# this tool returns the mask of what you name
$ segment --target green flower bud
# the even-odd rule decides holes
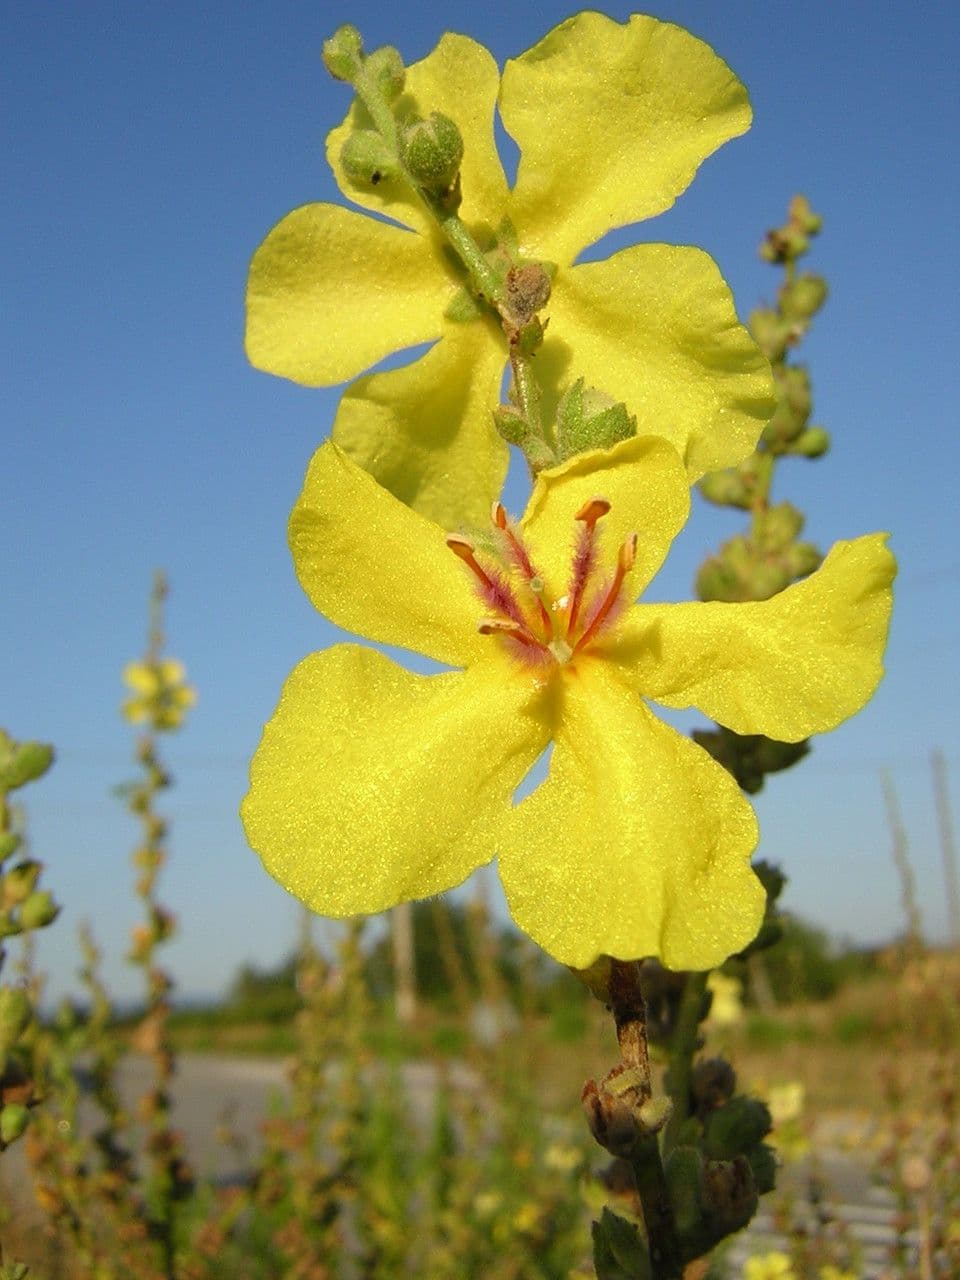
[[[0,987],[0,1053],[5,1053],[14,1045],[33,1017],[33,1011],[28,995],[21,987]]]
[[[401,134],[401,148],[404,162],[411,176],[417,184],[429,191],[442,194],[452,187],[458,174],[463,155],[463,141],[458,127],[452,120],[438,112],[432,112],[429,119],[415,121]]]
[[[358,130],[347,138],[340,152],[340,160],[347,175],[353,182],[374,187],[384,180],[394,177],[400,169],[395,155],[380,134],[373,130]]]
[[[14,906],[22,902],[33,892],[42,869],[42,864],[32,860],[26,860],[13,867],[4,874],[0,886],[0,891],[4,907]]]
[[[761,1143],[746,1152],[746,1158],[750,1165],[759,1194],[766,1194],[774,1189],[778,1164],[775,1149],[765,1143]]]
[[[392,103],[401,95],[405,84],[405,68],[400,54],[397,49],[391,46],[384,46],[371,53],[364,63],[365,75],[370,78],[386,101]]]
[[[636,420],[628,413],[625,405],[602,392],[585,386],[584,378],[579,378],[563,395],[558,405],[556,436],[560,460],[591,449],[609,447],[636,434]]]
[[[363,54],[362,40],[359,32],[354,26],[347,24],[342,26],[323,44],[322,57],[326,68],[334,78],[352,83],[355,79],[360,67]]]
[[[802,530],[805,522],[803,514],[789,503],[784,502],[768,508],[759,520],[759,542],[762,549],[767,552],[776,553],[786,550]]]
[[[0,1113],[0,1147],[6,1147],[21,1137],[26,1129],[30,1118],[29,1111],[26,1106],[16,1103],[4,1105]]]
[[[753,311],[750,315],[748,324],[751,333],[764,355],[773,363],[782,359],[793,335],[792,326],[783,319],[778,312],[772,309],[762,308]]]
[[[759,1099],[738,1095],[710,1114],[705,1121],[704,1146],[705,1154],[712,1159],[726,1160],[744,1152],[758,1144],[771,1131],[772,1123],[769,1108]]]
[[[785,562],[788,571],[794,580],[805,577],[814,572],[822,564],[823,557],[818,548],[812,543],[797,543],[787,551]]]
[[[23,903],[19,913],[21,926],[26,929],[36,929],[44,927],[52,923],[59,913],[60,909],[54,900],[51,893],[47,891],[35,891],[29,895]]]
[[[50,745],[37,742],[17,743],[6,734],[0,731],[0,794],[11,791],[39,778],[49,769],[54,757],[53,749]]]
[[[795,224],[803,231],[810,235],[817,235],[822,228],[822,217],[814,213],[806,197],[802,195],[797,195],[791,199],[789,207],[789,217],[791,222]]]
[[[817,458],[826,453],[830,446],[830,435],[823,427],[814,426],[806,429],[790,443],[789,453],[810,458]]]
[[[22,839],[20,835],[10,832],[0,833],[0,862],[4,861],[14,853],[19,848]]]
[[[779,293],[779,301],[781,310],[786,317],[792,320],[807,324],[825,303],[828,295],[827,281],[821,276],[810,273],[804,273],[783,285]]]
[[[699,490],[707,500],[717,505],[734,507],[749,511],[753,501],[753,488],[750,475],[739,468],[730,468],[725,470],[706,474],[699,482]]]

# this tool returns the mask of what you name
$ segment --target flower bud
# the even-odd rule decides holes
[[[753,497],[752,490],[748,477],[741,473],[740,468],[730,468],[722,471],[712,472],[703,476],[699,482],[699,488],[704,498],[716,505],[734,507],[746,510],[751,508]]]
[[[340,159],[347,176],[356,183],[374,187],[383,180],[395,176],[399,168],[396,157],[380,134],[373,130],[358,130],[348,136],[340,152]]]
[[[708,1157],[719,1160],[726,1160],[744,1152],[758,1144],[771,1131],[772,1123],[769,1110],[764,1102],[759,1099],[738,1095],[710,1114],[705,1121],[704,1150]]]
[[[529,321],[548,301],[551,293],[551,280],[548,272],[540,263],[530,262],[510,267],[506,273],[505,282],[506,304],[519,326]]]
[[[785,502],[770,507],[763,513],[759,523],[759,544],[765,552],[778,553],[788,549],[803,528],[805,521],[803,514],[789,503]]]
[[[827,281],[821,276],[811,273],[804,273],[783,285],[779,293],[779,301],[782,312],[788,319],[806,324],[824,304],[828,295]]]
[[[707,1161],[704,1167],[702,1202],[705,1213],[709,1218],[717,1240],[747,1225],[755,1211],[758,1198],[758,1192],[751,1165],[745,1156],[739,1155],[732,1160]]]
[[[383,46],[370,54],[364,65],[365,74],[370,78],[386,101],[390,103],[394,102],[402,92],[405,84],[405,69],[400,53],[393,46]]]
[[[808,428],[799,434],[790,444],[789,453],[810,458],[819,457],[826,453],[830,446],[830,435],[824,428],[817,426]]]
[[[32,1007],[27,993],[20,987],[0,987],[0,1053],[5,1053],[14,1045],[31,1021],[33,1014]]]
[[[789,549],[785,558],[785,565],[793,580],[803,578],[814,572],[822,564],[823,557],[819,550],[814,544],[805,542],[796,544]]]
[[[27,1107],[18,1103],[12,1103],[4,1106],[0,1112],[0,1148],[6,1147],[21,1137],[26,1129],[29,1122],[30,1115]]]
[[[28,929],[36,929],[44,927],[52,923],[59,913],[60,909],[54,900],[51,893],[47,891],[35,891],[28,896],[20,908],[20,921],[23,928]]]
[[[15,833],[9,832],[2,832],[0,835],[0,863],[15,853],[21,843],[21,836]]]
[[[677,1231],[681,1238],[688,1237],[698,1228],[701,1216],[701,1187],[703,1175],[703,1161],[700,1153],[694,1146],[676,1146],[667,1157],[664,1166],[665,1181]]]
[[[772,1147],[765,1143],[759,1143],[745,1153],[746,1158],[750,1165],[756,1186],[759,1194],[766,1194],[774,1189],[778,1164],[776,1153]]]
[[[42,869],[42,864],[33,860],[26,860],[13,867],[5,873],[0,884],[0,893],[4,907],[13,906],[23,902],[34,889]]]
[[[447,117],[438,112],[432,112],[429,119],[414,121],[401,136],[401,146],[404,163],[416,183],[431,192],[440,193],[448,191],[456,179],[463,156],[463,140],[457,125]]]
[[[736,1085],[736,1076],[731,1064],[721,1057],[700,1060],[694,1066],[691,1077],[691,1091],[696,1110],[703,1115],[720,1107],[733,1096]]]
[[[51,765],[54,755],[52,746],[38,742],[17,743],[5,733],[0,730],[0,794],[11,791],[41,777]]]
[[[784,320],[776,310],[765,308],[753,310],[749,318],[749,328],[751,333],[764,355],[773,363],[783,358],[792,336],[792,326]]]
[[[350,24],[342,25],[322,46],[322,58],[327,69],[334,78],[352,83],[357,75],[363,55],[362,39],[358,30]]]
[[[814,213],[806,197],[798,194],[791,199],[789,207],[789,215],[790,221],[798,226],[809,235],[817,235],[822,228],[822,217]]]
[[[626,406],[600,391],[585,386],[584,378],[579,378],[563,395],[558,405],[556,436],[560,460],[591,449],[609,447],[622,440],[636,435],[636,421],[627,411]]]

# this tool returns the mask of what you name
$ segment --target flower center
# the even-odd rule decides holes
[[[552,600],[516,526],[509,519],[502,503],[495,503],[492,512],[493,537],[490,547],[480,551],[470,539],[450,534],[445,543],[474,574],[476,590],[489,613],[477,625],[481,634],[499,637],[516,654],[528,661],[568,664],[614,622],[623,604],[623,584],[636,559],[637,535],[631,533],[619,549],[613,575],[603,573],[598,564],[599,539],[597,525],[610,509],[610,502],[598,496],[585,503],[574,517],[578,524],[567,592]]]

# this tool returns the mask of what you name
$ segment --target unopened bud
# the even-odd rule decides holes
[[[749,328],[751,333],[764,355],[772,362],[776,362],[783,358],[792,336],[792,326],[784,320],[777,311],[767,308],[753,310],[749,318]]]
[[[769,1108],[759,1099],[738,1095],[711,1113],[705,1121],[704,1150],[708,1157],[720,1160],[726,1160],[744,1152],[756,1145],[770,1132],[772,1125]]]
[[[805,522],[803,514],[789,503],[785,502],[770,507],[763,513],[759,521],[758,534],[760,546],[767,552],[778,553],[787,549],[802,530]]]
[[[28,896],[21,906],[19,914],[21,925],[26,929],[36,929],[48,926],[55,920],[60,910],[49,891],[35,891]]]
[[[678,1146],[671,1151],[663,1165],[668,1194],[677,1230],[681,1237],[689,1237],[699,1226],[701,1215],[701,1187],[703,1175],[703,1161],[700,1153],[694,1146]]]
[[[806,577],[820,567],[823,557],[818,548],[811,542],[797,543],[788,550],[785,559],[786,568],[793,580]]]
[[[732,1160],[708,1161],[704,1166],[703,1189],[703,1207],[719,1238],[738,1230],[747,1224],[755,1212],[758,1198],[758,1191],[750,1163],[745,1156],[739,1155]]]
[[[789,207],[789,219],[809,235],[817,235],[822,227],[822,217],[813,211],[807,198],[802,195],[797,195],[791,199]]]
[[[401,55],[395,47],[384,46],[370,53],[364,64],[365,74],[371,79],[387,102],[393,103],[402,92],[405,84],[405,70]]]
[[[791,320],[807,323],[823,305],[828,295],[827,281],[821,276],[811,273],[803,273],[785,284],[780,290],[779,301],[783,314]]]
[[[746,473],[740,468],[730,468],[722,471],[712,472],[703,476],[699,482],[699,490],[707,500],[717,505],[749,510],[753,504],[754,490],[751,473]]]
[[[411,176],[417,184],[431,192],[444,193],[452,186],[458,174],[463,155],[463,139],[455,122],[439,112],[433,112],[427,120],[419,120],[410,125],[402,135],[401,145],[404,162]]]
[[[17,743],[4,733],[0,733],[0,794],[13,790],[41,777],[48,769],[52,763],[54,754],[51,746],[38,742]]]
[[[347,24],[342,26],[323,44],[322,57],[326,68],[334,78],[352,83],[358,73],[363,53],[362,39],[359,32],[354,26]]]
[[[15,833],[9,832],[0,833],[0,863],[16,852],[21,843],[21,836]]]
[[[14,1045],[31,1021],[33,1014],[32,1007],[27,993],[19,987],[0,987],[0,1052],[5,1053]]]
[[[18,1103],[11,1103],[4,1106],[0,1112],[0,1147],[6,1147],[21,1137],[25,1131],[29,1122],[30,1114],[27,1107]]]
[[[691,1079],[691,1091],[697,1111],[703,1114],[714,1110],[721,1106],[733,1096],[736,1085],[736,1077],[733,1067],[725,1059],[717,1057],[698,1061],[693,1068]]]
[[[817,458],[826,453],[830,446],[830,437],[828,432],[820,426],[813,426],[806,429],[790,443],[789,453],[811,458]]]
[[[758,1194],[766,1194],[774,1189],[778,1164],[776,1153],[772,1147],[764,1143],[760,1143],[745,1153],[751,1168]]]
[[[626,406],[600,391],[586,386],[581,377],[563,395],[558,405],[556,436],[560,461],[591,449],[611,447],[619,441],[634,436],[636,432],[636,421],[627,411]]]
[[[399,167],[396,157],[380,134],[373,130],[358,130],[348,136],[340,152],[340,159],[345,172],[352,181],[365,185],[374,186],[396,174]]]
[[[42,864],[32,860],[26,860],[13,867],[3,875],[1,889],[3,905],[7,907],[21,903],[33,892],[42,869]]]
[[[540,264],[531,262],[512,267],[506,272],[505,283],[506,302],[510,312],[519,325],[525,324],[548,302],[551,291],[551,281],[549,273]]]

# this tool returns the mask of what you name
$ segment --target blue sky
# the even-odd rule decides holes
[[[82,5],[14,5],[5,22],[3,242],[4,306],[0,314],[3,529],[0,725],[57,744],[58,764],[45,781],[26,792],[36,853],[66,910],[39,948],[54,994],[71,988],[77,923],[90,918],[105,950],[107,976],[120,996],[139,989],[121,959],[136,911],[128,858],[137,832],[110,789],[131,776],[132,731],[118,717],[121,666],[142,650],[151,570],[162,565],[170,575],[169,648],[184,660],[201,698],[188,729],[165,744],[178,785],[165,804],[173,825],[172,859],[160,891],[183,925],[168,962],[186,992],[220,991],[239,962],[274,963],[292,946],[298,911],[246,847],[236,814],[250,755],[290,668],[335,635],[299,592],[286,549],[285,522],[311,453],[329,431],[337,392],[307,390],[251,370],[243,355],[243,292],[249,254],[284,212],[311,199],[339,199],[324,162],[323,136],[346,112],[348,91],[328,78],[318,57],[321,41],[344,20],[360,26],[368,47],[393,41],[409,62],[425,55],[447,27],[486,42],[499,61],[528,47],[571,10],[554,2],[387,6],[295,2],[147,6],[89,1]],[[878,778],[882,768],[894,775],[904,813],[926,928],[941,937],[946,924],[928,754],[942,748],[958,813],[957,403],[957,10],[952,6],[673,0],[654,11],[709,41],[749,86],[755,128],[711,158],[673,210],[635,229],[633,239],[701,244],[719,261],[743,314],[774,291],[777,275],[755,255],[763,230],[781,222],[790,195],[803,190],[826,220],[810,266],[827,275],[833,295],[803,351],[813,373],[816,420],[833,432],[834,451],[820,463],[783,466],[777,494],[807,511],[809,536],[821,545],[883,527],[891,530],[902,574],[885,684],[863,715],[817,743],[812,760],[770,783],[758,803],[765,856],[782,862],[791,877],[788,905],[834,931],[868,942],[891,936],[901,919]],[[739,525],[731,513],[703,507],[679,541],[658,586],[661,597],[689,598],[696,564]],[[615,3],[604,10],[622,20],[631,9]]]

